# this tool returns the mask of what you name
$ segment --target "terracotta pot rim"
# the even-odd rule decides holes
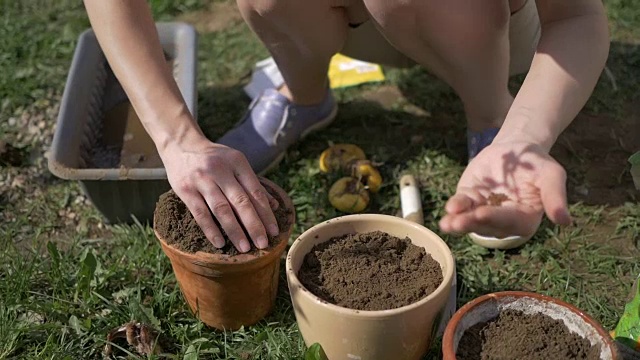
[[[502,291],[487,294],[477,297],[464,305],[456,311],[447,325],[443,336],[442,347],[444,356],[453,356],[452,359],[456,357],[454,352],[453,354],[455,330],[462,319],[472,309],[488,301],[505,298],[531,298],[537,301],[553,303],[567,309],[581,318],[586,323],[595,330],[602,339],[605,345],[611,349],[613,355],[613,359],[617,359],[616,354],[615,347],[609,333],[595,320],[589,315],[575,306],[557,298],[546,295],[533,292],[523,291]]]
[[[295,220],[295,210],[292,200],[284,190],[279,186],[266,178],[260,177],[260,180],[276,191],[283,201],[285,207],[291,210],[289,216],[289,226],[286,230],[282,230],[278,236],[281,238],[279,243],[269,248],[248,253],[244,253],[233,255],[217,253],[210,253],[202,251],[198,251],[194,253],[189,253],[179,249],[167,243],[165,239],[155,230],[155,217],[153,229],[155,235],[159,242],[161,242],[164,248],[176,254],[180,257],[186,259],[190,262],[205,265],[226,266],[230,267],[237,266],[244,266],[253,264],[275,256],[279,256],[285,249],[288,243],[288,238],[293,228]]]
[[[411,221],[391,215],[381,214],[352,214],[333,218],[315,225],[307,230],[306,232],[327,226],[331,226],[332,222],[374,219],[380,221],[401,223],[405,226],[416,228],[428,234],[432,237],[445,249],[447,249],[444,264],[440,264],[443,269],[443,280],[439,286],[431,293],[427,296],[411,304],[392,309],[382,310],[360,310],[348,308],[329,303],[314,294],[301,283],[296,272],[292,269],[291,260],[292,262],[291,253],[300,245],[303,234],[296,239],[290,248],[286,261],[286,265],[287,277],[292,286],[304,289],[303,294],[318,303],[323,307],[347,317],[376,320],[376,319],[396,316],[399,314],[419,308],[436,298],[441,293],[449,293],[454,275],[454,260],[453,255],[449,247],[439,236],[429,229],[423,226]],[[307,254],[302,254],[298,256],[303,256]]]
[[[262,250],[258,250],[254,252],[234,255],[215,253],[210,253],[202,251],[198,251],[194,253],[189,253],[179,249],[169,244],[154,230],[157,239],[168,249],[179,256],[188,260],[193,263],[198,263],[216,265],[246,265],[268,257],[271,254],[278,253],[282,253],[287,243],[286,239],[283,239],[276,245],[267,249]],[[278,236],[286,235],[286,233],[282,233]]]

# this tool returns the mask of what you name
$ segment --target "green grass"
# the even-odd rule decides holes
[[[17,355],[21,358],[65,358],[74,359],[99,357],[106,340],[106,334],[113,328],[130,321],[142,321],[163,330],[182,346],[180,353],[185,354],[194,351],[219,359],[233,358],[244,352],[258,353],[269,359],[273,353],[281,358],[294,358],[304,350],[296,333],[290,305],[281,298],[273,314],[258,326],[227,334],[215,334],[208,330],[188,312],[168,262],[155,242],[153,235],[146,227],[113,227],[113,238],[90,241],[75,241],[68,251],[61,251],[55,242],[39,242],[33,250],[18,253],[15,248],[6,249],[2,269],[3,277],[0,338],[0,356]]]
[[[57,180],[47,173],[39,159],[32,166],[40,172],[29,179],[33,187],[13,187],[0,195],[0,359],[59,359],[100,358],[109,331],[131,320],[148,322],[176,341],[176,359],[234,359],[257,353],[256,359],[300,359],[305,348],[296,326],[283,273],[275,311],[257,325],[234,332],[222,333],[211,331],[191,315],[179,291],[169,263],[146,225],[99,227],[100,215],[92,208],[75,200],[81,192],[77,184]],[[328,143],[346,141],[360,144],[370,157],[381,163],[380,169],[386,181],[368,211],[395,215],[399,208],[397,180],[402,173],[412,172],[420,181],[427,226],[435,231],[444,205],[464,167],[464,117],[460,102],[448,87],[421,69],[386,70],[388,79],[384,86],[396,86],[402,95],[392,107],[383,107],[366,97],[381,85],[369,85],[337,91],[341,111],[337,123],[291,149],[279,169],[268,176],[288,190],[296,206],[294,237],[320,221],[341,215],[327,203],[326,191],[334,179],[318,171],[315,159]],[[576,225],[561,229],[545,221],[532,241],[519,250],[491,251],[473,245],[468,239],[442,235],[455,253],[458,271],[458,305],[485,293],[503,290],[529,290],[551,295],[575,304],[611,330],[620,315],[634,277],[640,274],[638,243],[640,239],[640,204],[630,203],[605,206],[572,203]],[[77,37],[88,25],[81,3],[68,1],[42,7],[37,1],[19,3],[0,0],[0,9],[6,9],[0,17],[0,66],[4,70],[0,82],[0,135],[25,146],[36,146],[18,138],[23,129],[10,126],[5,118],[38,115],[59,101]],[[216,33],[199,34],[199,120],[208,137],[215,139],[238,120],[249,102],[241,90],[254,63],[268,54],[243,23]],[[635,44],[640,37],[640,7],[630,0],[606,1],[612,24],[612,50],[608,66],[616,81],[616,89],[604,74],[585,111],[609,116],[615,121],[629,115],[627,105],[639,95],[640,52]],[[204,1],[185,1],[151,0],[157,19],[172,19],[181,12],[201,8]],[[2,179],[12,178],[26,169],[1,168]],[[72,222],[58,212],[66,207],[78,215]],[[576,170],[569,173],[570,179],[581,179],[584,175]],[[439,358],[437,344],[427,358]],[[406,141],[418,133],[421,137],[413,142]],[[416,106],[423,112],[410,111]]]

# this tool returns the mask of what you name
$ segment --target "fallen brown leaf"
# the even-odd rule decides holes
[[[105,356],[111,356],[113,353],[112,345],[119,339],[126,339],[127,344],[135,349],[136,352],[141,355],[157,355],[163,353],[169,346],[168,341],[157,331],[149,325],[138,322],[130,322],[112,330],[107,336],[107,343],[103,351]]]

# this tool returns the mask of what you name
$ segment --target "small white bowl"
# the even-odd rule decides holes
[[[475,233],[469,233],[468,235],[472,240],[475,244],[491,249],[498,249],[503,250],[516,248],[521,246],[525,244],[531,237],[513,236],[502,238],[500,238],[480,235]]]

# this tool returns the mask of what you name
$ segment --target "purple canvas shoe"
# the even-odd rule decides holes
[[[490,128],[477,132],[467,130],[467,139],[469,162],[476,156],[485,148],[490,145],[498,133],[501,128]]]
[[[263,174],[278,164],[284,156],[287,148],[313,131],[318,130],[329,125],[335,118],[337,111],[337,105],[330,91],[327,89],[327,95],[321,104],[309,106],[301,106],[293,104],[284,96],[274,89],[268,89],[260,96],[254,99],[242,120],[232,129],[220,138],[217,142],[240,151],[245,155],[254,171],[258,174]]]

